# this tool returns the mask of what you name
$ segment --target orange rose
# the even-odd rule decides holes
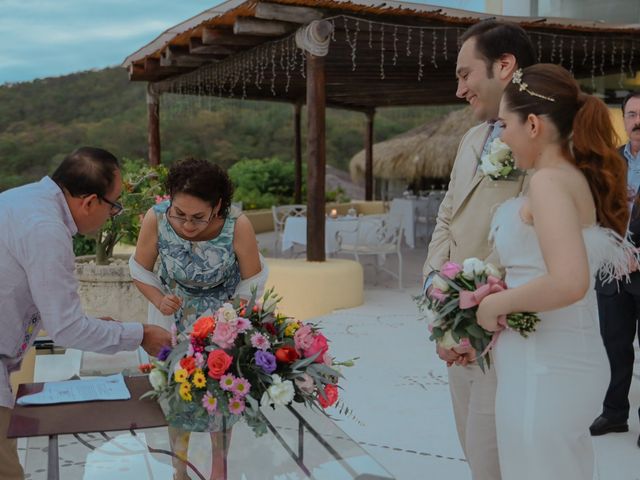
[[[212,378],[218,380],[225,374],[231,364],[233,357],[229,355],[222,350],[218,349],[210,353],[207,360],[208,370],[209,368],[208,375]]]
[[[188,374],[190,375],[195,371],[196,367],[195,360],[193,356],[189,356],[182,358],[180,361],[180,366],[187,371]]]
[[[215,320],[210,316],[206,317],[201,317],[194,323],[193,328],[191,335],[194,338],[200,339],[204,339],[212,333],[215,327]]]

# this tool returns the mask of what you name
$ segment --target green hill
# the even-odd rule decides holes
[[[0,191],[36,179],[51,172],[65,154],[82,144],[107,148],[121,158],[146,158],[147,127],[144,83],[129,82],[125,69],[111,68],[102,70],[78,73],[66,76],[0,86]],[[187,155],[202,156],[227,167],[243,158],[261,158],[277,156],[285,160],[293,157],[292,106],[275,102],[252,102],[229,99],[163,96],[161,112],[162,163],[170,163]],[[362,114],[338,110],[329,110],[327,128],[327,159],[329,164],[347,170],[349,158],[363,147],[365,118]],[[449,109],[441,107],[415,107],[400,109],[381,109],[376,116],[375,140],[380,141],[421,124]]]

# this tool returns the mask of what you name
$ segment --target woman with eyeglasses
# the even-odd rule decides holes
[[[188,158],[171,167],[167,181],[167,190],[171,199],[153,206],[146,214],[143,220],[135,254],[130,258],[130,268],[135,285],[149,301],[149,322],[170,328],[174,324],[179,331],[189,330],[192,324],[202,315],[213,312],[233,297],[250,298],[252,286],[257,286],[259,296],[264,288],[267,272],[258,250],[256,237],[252,226],[245,215],[230,212],[233,186],[226,172],[221,167],[204,160]],[[212,447],[212,479],[224,478],[222,433],[211,433]],[[186,459],[189,432],[170,427],[170,436],[173,451],[181,458]],[[175,460],[176,479],[188,478],[184,462]],[[158,259],[157,274],[152,272]]]

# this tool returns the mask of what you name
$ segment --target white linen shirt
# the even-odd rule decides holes
[[[114,353],[121,350],[135,350],[142,341],[143,329],[140,323],[124,323],[100,320],[84,314],[77,291],[78,285],[75,273],[72,236],[78,231],[62,191],[48,176],[40,181],[6,191],[0,194],[0,406],[13,407],[14,401],[8,374],[19,369],[23,356],[33,343],[42,326],[58,345],[103,353]]]

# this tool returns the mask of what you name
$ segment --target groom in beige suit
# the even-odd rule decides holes
[[[533,46],[523,29],[515,24],[488,20],[476,24],[468,29],[461,38],[461,47],[458,55],[456,73],[458,85],[456,95],[469,103],[475,118],[483,123],[467,131],[459,145],[447,193],[442,202],[423,271],[428,288],[434,270],[438,270],[446,261],[461,262],[470,256],[484,259],[490,255],[488,236],[494,208],[506,200],[520,194],[525,182],[525,176],[509,179],[495,180],[483,175],[478,166],[481,154],[500,133],[500,124],[495,122],[502,93],[517,68],[529,66],[535,62]],[[495,424],[495,409],[496,375],[493,369],[482,372],[475,362],[469,362],[476,352],[464,355],[438,347],[438,355],[449,364],[449,382],[459,438],[472,473],[473,480],[497,480],[501,479],[498,459]]]

